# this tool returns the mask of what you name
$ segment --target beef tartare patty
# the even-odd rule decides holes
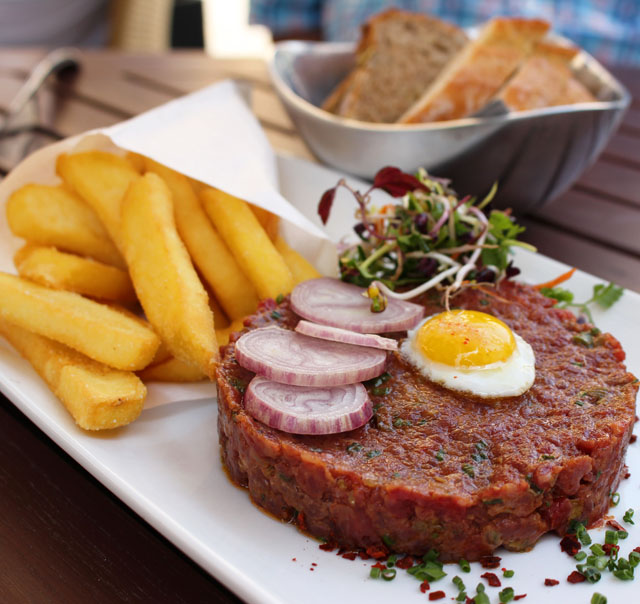
[[[346,433],[323,436],[297,436],[270,428],[245,413],[242,393],[253,375],[235,362],[233,341],[226,349],[217,373],[219,415],[218,426],[223,461],[233,481],[248,488],[254,502],[285,521],[295,519],[301,529],[349,548],[381,547],[418,556],[435,547],[444,560],[477,559],[501,546],[518,551],[529,549],[547,530],[563,533],[573,518],[591,524],[608,510],[610,493],[615,490],[624,471],[624,457],[634,423],[637,380],[625,369],[623,349],[615,338],[578,323],[571,312],[552,308],[552,302],[529,287],[505,281],[492,295],[469,288],[454,298],[456,307],[480,310],[497,316],[532,346],[536,356],[536,378],[532,388],[520,396],[487,401],[443,388],[428,381],[398,353],[389,353],[387,381],[375,380],[368,387],[376,414],[366,426]],[[274,323],[292,329],[299,319],[286,300],[281,304],[267,303],[245,323],[248,330]],[[443,310],[434,299],[424,299],[428,316]]]

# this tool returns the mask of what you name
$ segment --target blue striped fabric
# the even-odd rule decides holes
[[[553,30],[567,37],[605,63],[614,64],[640,65],[640,0],[395,0],[251,0],[251,22],[265,24],[277,35],[316,29],[320,29],[327,40],[356,40],[359,36],[359,26],[370,16],[380,11],[393,6],[412,11],[428,13],[465,27],[471,26],[497,15],[540,17],[553,23]]]

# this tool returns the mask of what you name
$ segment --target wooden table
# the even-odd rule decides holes
[[[164,602],[240,602],[235,596],[199,568],[112,495],[23,416],[2,396],[0,427],[0,602],[102,602],[125,601]],[[82,53],[82,71],[71,84],[52,83],[38,95],[43,127],[38,130],[38,146],[96,127],[110,125],[222,78],[240,78],[253,85],[252,106],[275,149],[313,160],[313,156],[297,134],[271,88],[264,64],[258,61],[215,61],[198,52],[186,51],[162,55],[133,55],[101,51]],[[640,70],[618,69],[613,71],[630,90],[635,99],[620,128],[599,160],[570,191],[524,221],[528,230],[523,238],[537,246],[542,253],[640,292]],[[43,50],[0,50],[0,112],[4,110]]]

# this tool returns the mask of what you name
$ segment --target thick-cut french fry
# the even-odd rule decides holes
[[[132,185],[126,195],[122,205],[121,233],[126,257],[134,287],[147,317],[174,356],[182,361],[196,365],[205,374],[212,378],[218,355],[218,348],[215,337],[213,315],[209,307],[207,295],[194,269],[186,249],[179,237],[176,229],[170,191],[160,177],[152,173],[147,173]]]
[[[145,161],[147,170],[156,173],[164,180],[172,194],[175,218],[178,231],[203,279],[210,287],[226,313],[231,319],[245,316],[254,312],[258,302],[257,294],[253,285],[245,275],[220,236],[211,224],[199,201],[186,177],[147,158]]]
[[[50,288],[70,291],[103,300],[124,303],[136,302],[136,295],[127,272],[100,262],[59,251],[55,248],[26,244],[14,255],[14,262],[20,276]]]
[[[254,285],[260,298],[275,298],[279,295],[289,293],[295,284],[291,272],[246,202],[216,189],[208,188],[200,194],[206,211],[218,231],[238,262],[243,271]]]
[[[195,382],[204,380],[206,377],[199,368],[193,365],[185,363],[175,358],[170,359],[148,367],[138,372],[138,376],[145,382],[151,381],[164,382]]]
[[[67,251],[89,256],[111,265],[125,267],[125,263],[93,209],[75,194],[60,186],[51,186],[35,184],[28,184],[15,191],[10,197],[6,205],[7,219],[13,233],[34,243],[47,246],[53,246]]]
[[[13,275],[0,272],[0,318],[28,330],[65,344],[95,360],[114,368],[126,370],[138,370],[148,365],[154,356],[160,343],[158,336],[141,319],[134,319],[119,311],[72,292],[52,290]]]
[[[141,154],[129,151],[131,152],[127,152],[126,157],[127,160],[133,168],[137,172],[141,174],[145,172],[145,157]]]
[[[290,270],[294,278],[295,284],[311,279],[318,278],[322,276],[307,260],[296,251],[289,247],[281,236],[277,236],[274,242],[276,248],[282,256]]]
[[[230,322],[226,314],[211,291],[207,288],[207,293],[209,300],[209,304],[214,316],[214,325],[215,329],[227,327]]]
[[[274,241],[278,235],[279,225],[279,216],[268,211],[258,206],[249,203],[249,206],[256,217],[269,237],[271,241]]]
[[[120,220],[122,200],[131,183],[141,177],[125,158],[109,153],[98,151],[88,151],[69,155],[63,153],[58,157],[56,166],[58,173],[67,185],[71,188],[93,208],[117,247],[122,251],[120,239]]]
[[[244,327],[242,319],[236,319],[228,326],[224,328],[220,329],[216,329],[216,334],[219,346],[223,346],[227,345],[229,341],[229,337],[233,332],[242,331]]]
[[[0,332],[34,368],[64,405],[80,427],[89,430],[98,430],[118,427],[129,423],[138,417],[142,409],[146,395],[146,387],[134,373],[113,369],[90,359],[78,352],[64,345],[39,335],[30,332],[0,319]]]

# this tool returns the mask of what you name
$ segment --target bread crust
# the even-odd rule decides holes
[[[469,43],[441,73],[416,103],[399,118],[398,123],[415,123],[450,120],[468,116],[483,107],[489,99],[495,95],[506,80],[530,53],[534,44],[546,34],[549,28],[549,23],[539,19],[531,19],[498,17],[491,20],[482,29],[477,39]]]

